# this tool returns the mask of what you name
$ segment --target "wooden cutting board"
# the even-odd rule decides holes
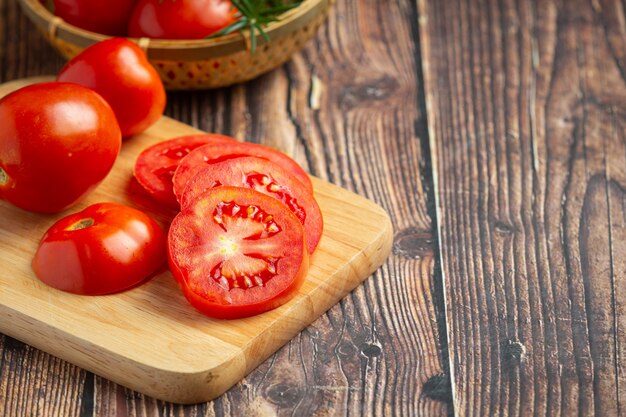
[[[118,383],[157,398],[178,403],[193,403],[211,400],[232,386],[352,290],[382,264],[390,252],[393,234],[389,217],[383,209],[365,198],[316,178],[312,178],[316,196],[324,216],[325,230],[318,248],[312,258],[308,279],[293,300],[278,309],[253,317],[231,321],[216,320],[201,315],[187,303],[168,270],[143,285],[119,294],[95,297],[71,295],[50,288],[39,282],[31,271],[30,262],[42,235],[56,219],[97,202],[110,201],[131,205],[145,211],[166,226],[176,213],[164,212],[145,196],[132,177],[132,168],[139,151],[161,140],[200,131],[164,116],[158,123],[143,134],[126,141],[114,168],[105,181],[82,203],[65,212],[53,216],[24,212],[0,200],[0,331]],[[15,81],[0,86],[0,97],[22,86],[50,79],[41,77]]]

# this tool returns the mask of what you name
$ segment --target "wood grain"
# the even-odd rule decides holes
[[[426,93],[437,202],[455,412],[459,415],[551,415],[617,416],[626,414],[624,360],[626,341],[625,208],[626,198],[626,20],[624,2],[592,0],[514,2],[506,0],[446,1],[424,0],[419,2],[425,67]]]
[[[393,257],[368,282],[335,307],[223,396],[214,401],[195,406],[175,406],[136,393],[62,362],[66,370],[58,373],[44,362],[45,354],[31,358],[33,349],[16,342],[15,348],[1,350],[5,359],[0,367],[0,380],[17,386],[9,396],[0,396],[0,415],[12,415],[11,409],[35,415],[125,416],[358,415],[384,414],[433,416],[446,415],[449,387],[441,357],[442,318],[441,295],[433,293],[438,283],[433,277],[435,247],[428,196],[430,180],[425,119],[420,81],[417,18],[412,1],[384,2],[364,0],[337,3],[330,19],[310,44],[287,65],[253,82],[223,90],[169,94],[168,115],[197,127],[281,147],[317,175],[378,201],[391,214],[396,234]],[[56,72],[63,63],[19,12],[15,0],[0,0],[0,81]],[[42,367],[41,380],[50,399],[44,415],[35,404],[40,393],[31,375]]]

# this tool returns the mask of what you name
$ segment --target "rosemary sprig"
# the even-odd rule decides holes
[[[210,36],[210,38],[226,35],[237,31],[248,30],[250,34],[250,47],[251,53],[255,53],[258,42],[257,37],[259,34],[265,41],[269,42],[270,38],[264,29],[269,23],[278,21],[281,14],[300,5],[303,0],[231,0],[233,5],[237,8],[238,19],[232,24]]]

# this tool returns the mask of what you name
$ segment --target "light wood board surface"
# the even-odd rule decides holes
[[[307,280],[294,299],[280,308],[256,317],[232,321],[213,320],[198,313],[188,304],[168,271],[162,273],[140,287],[120,294],[100,297],[87,297],[68,294],[49,288],[35,278],[30,268],[30,262],[42,234],[58,218],[99,201],[114,201],[140,208],[166,226],[176,213],[160,210],[142,192],[132,178],[132,168],[136,155],[144,148],[161,140],[200,131],[165,117],[146,132],[125,142],[115,167],[104,182],[85,201],[71,209],[53,216],[25,212],[0,202],[0,270],[0,331],[119,383],[152,396],[174,402],[191,403],[209,400],[221,394],[354,288],[382,264],[390,252],[393,234],[388,215],[372,201],[313,177],[315,194],[324,215],[325,231],[319,246],[313,257]],[[23,85],[44,79],[33,78],[9,83],[0,87],[0,97]]]

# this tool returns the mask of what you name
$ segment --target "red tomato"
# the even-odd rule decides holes
[[[54,13],[70,24],[89,31],[115,36],[125,36],[129,20],[136,0],[54,0]]]
[[[121,146],[121,136],[114,113],[104,99],[93,91],[78,85],[65,83],[42,83],[26,87],[12,93],[0,100],[0,195],[9,202],[25,210],[48,213],[61,211],[80,200],[101,182],[112,168]]]
[[[72,214],[56,222],[44,235],[32,263],[32,267],[37,277],[46,284],[63,291],[87,295],[100,295],[118,292],[136,285],[154,273],[166,260],[166,243],[165,234],[155,221],[142,212],[133,208],[113,203],[102,203],[92,205],[80,212]]]
[[[168,237],[168,261],[172,272],[190,303],[201,312],[212,317],[232,319],[258,314],[280,306],[289,300],[301,285],[308,270],[309,261],[302,226],[297,218],[284,204],[273,198],[253,190],[235,187],[218,187],[208,191],[186,207],[176,216],[171,225]]]
[[[295,161],[286,155],[274,149],[261,145],[249,143],[234,142],[226,144],[211,144],[200,147],[194,150],[181,160],[179,165],[175,172],[173,179],[174,186],[173,187],[176,198],[180,201],[184,190],[188,181],[208,164],[243,156],[254,156],[269,160],[283,167],[291,172],[296,178],[302,182],[306,189],[312,192],[313,189],[311,181],[306,173]]]
[[[97,43],[86,49],[66,64],[59,74],[57,80],[76,83],[92,89],[99,93],[111,106],[117,118],[124,138],[141,132],[153,124],[162,116],[166,102],[166,94],[161,80],[157,72],[148,61],[144,52],[134,43],[125,39],[114,38]]]
[[[134,176],[142,187],[154,198],[172,208],[180,208],[173,191],[172,177],[181,159],[194,149],[209,143],[220,143],[234,141],[234,139],[227,136],[215,134],[200,134],[180,137],[158,143],[143,150],[137,158],[134,168]]]
[[[129,37],[145,37],[167,39],[201,39],[209,36],[235,21],[236,10],[230,0],[140,0],[132,13],[128,29]]]
[[[250,188],[275,198],[284,203],[293,212],[303,225],[309,253],[313,253],[321,237],[323,226],[321,210],[313,196],[291,173],[280,166],[265,159],[254,157],[241,157],[208,165],[189,180],[181,198],[181,204],[183,208],[190,204],[207,190],[219,186],[233,186]]]

